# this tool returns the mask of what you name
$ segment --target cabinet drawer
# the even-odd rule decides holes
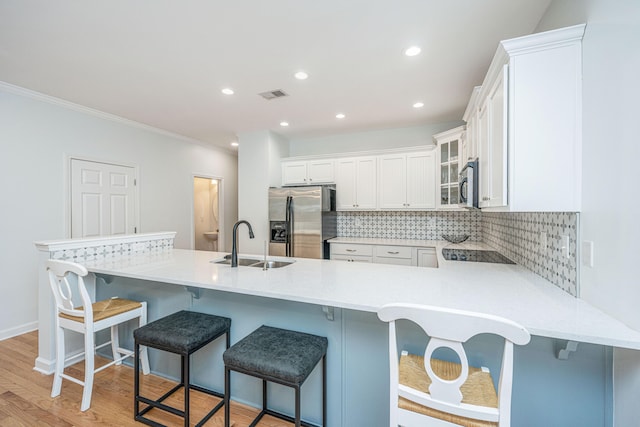
[[[412,259],[410,258],[405,258],[383,257],[377,256],[374,258],[374,262],[378,264],[382,264],[401,265],[409,266],[413,265]]]
[[[332,260],[334,254],[349,255],[357,255],[372,256],[373,254],[372,246],[370,245],[347,244],[341,243],[332,243],[331,248]]]
[[[411,259],[412,255],[412,248],[403,246],[376,246],[376,257],[395,258],[404,258]]]
[[[373,261],[371,256],[357,255],[335,255],[331,254],[331,260],[345,261],[350,262],[361,262],[372,263]]]

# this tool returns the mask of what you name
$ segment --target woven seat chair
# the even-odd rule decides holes
[[[47,260],[45,264],[56,305],[55,327],[56,353],[55,371],[51,397],[60,395],[63,378],[78,384],[84,387],[80,411],[85,411],[90,408],[94,374],[114,364],[121,364],[122,360],[134,355],[134,351],[120,347],[118,325],[134,319],[138,319],[138,326],[145,326],[147,317],[146,303],[117,298],[92,303],[82,278],[88,274],[84,266],[71,262],[55,260]],[[75,359],[78,355],[67,358],[65,350],[65,330],[73,331],[84,335],[84,352],[85,372],[83,381],[64,373],[65,364],[71,359]],[[113,357],[112,361],[96,369],[94,360],[95,350],[111,345]],[[94,333],[109,328],[111,333],[111,340],[96,347]],[[146,348],[140,352],[143,374],[149,374],[149,365]],[[74,301],[82,302],[82,306],[74,307]],[[71,282],[77,282],[77,286],[73,286]],[[70,281],[71,276],[75,279]]]
[[[513,368],[513,344],[524,345],[531,339],[528,331],[516,323],[500,317],[478,313],[412,304],[389,304],[378,310],[378,317],[389,324],[390,386],[390,426],[462,426],[469,427],[510,426],[512,380]],[[504,338],[504,346],[498,391],[496,392],[489,369],[470,367],[462,344],[474,336],[485,333],[497,335]],[[406,319],[418,324],[430,338],[424,356],[408,354],[404,350],[398,359],[395,320]],[[461,363],[445,361],[434,358],[432,353],[440,348],[446,348],[456,353]]]

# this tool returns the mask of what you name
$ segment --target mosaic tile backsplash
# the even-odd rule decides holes
[[[373,211],[349,212],[337,212],[337,235],[342,237],[385,238],[428,240],[442,240],[442,234],[456,235],[469,234],[469,241],[484,241],[515,262],[534,272],[574,296],[578,295],[577,264],[577,245],[578,213],[490,213],[478,211],[435,212]],[[563,235],[569,236],[569,258],[563,257],[561,239]],[[543,249],[540,244],[540,234],[543,230],[547,235],[547,244]]]
[[[482,213],[482,229],[483,241],[514,261],[544,278],[574,296],[578,296],[577,259],[577,245],[578,213],[573,213],[544,212],[546,213]],[[563,255],[562,235],[569,237],[569,258]],[[540,232],[547,233],[547,243],[543,248],[540,241]]]
[[[349,212],[342,211],[337,213],[337,232],[340,237],[390,238],[426,240],[442,240],[442,234],[455,236],[468,233],[470,241],[481,241],[482,237],[481,220],[481,215],[479,211],[456,212],[380,211],[371,211]]]

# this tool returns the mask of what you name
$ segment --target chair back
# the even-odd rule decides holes
[[[378,311],[378,316],[382,321],[389,322],[389,343],[391,382],[391,410],[392,424],[397,425],[392,419],[397,419],[398,397],[402,397],[423,406],[458,416],[496,422],[502,426],[509,426],[510,416],[513,363],[513,344],[523,345],[529,342],[530,334],[524,327],[508,319],[486,314],[423,305],[398,303],[386,305]],[[460,388],[468,378],[469,366],[465,350],[462,345],[473,336],[487,333],[504,337],[504,346],[498,391],[498,409],[463,403]],[[407,319],[419,325],[430,338],[424,354],[424,368],[431,381],[428,394],[400,384],[399,373],[395,321],[400,319]],[[433,371],[431,361],[434,351],[440,348],[447,348],[456,353],[460,361],[461,372],[458,378],[448,380],[441,378]]]
[[[45,267],[48,273],[51,290],[54,296],[58,315],[62,313],[72,316],[84,318],[85,324],[93,324],[93,319],[92,302],[84,283],[83,277],[89,273],[84,266],[72,262],[56,260],[46,260]],[[82,307],[75,309],[73,300],[82,302]],[[69,279],[73,277],[77,282],[77,286],[72,286]]]

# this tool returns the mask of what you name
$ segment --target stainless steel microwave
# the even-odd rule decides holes
[[[479,178],[478,167],[479,163],[477,159],[469,161],[462,169],[459,175],[459,206],[472,209],[475,208],[479,208]]]

